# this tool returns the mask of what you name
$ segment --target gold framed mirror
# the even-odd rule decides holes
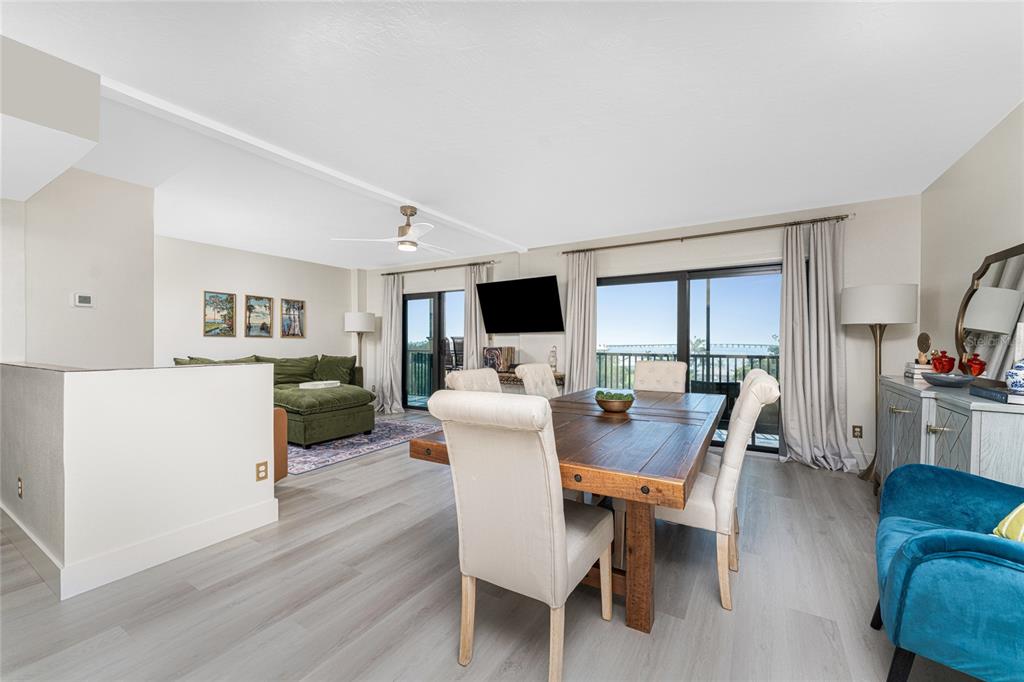
[[[966,370],[965,363],[975,353],[987,363],[983,376],[1001,381],[1006,371],[1018,358],[1013,356],[1019,322],[1024,322],[1024,247],[1023,243],[987,256],[972,276],[970,286],[964,295],[956,317],[955,342],[961,368]]]

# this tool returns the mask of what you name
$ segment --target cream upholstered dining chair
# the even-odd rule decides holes
[[[779,385],[776,379],[766,373],[752,378],[735,403],[730,417],[728,433],[716,476],[703,470],[698,474],[684,509],[675,509],[658,506],[655,510],[655,517],[669,522],[716,532],[716,559],[722,607],[728,610],[732,610],[729,571],[738,571],[737,523],[736,502],[739,479],[748,443],[762,408],[777,401],[780,395]],[[613,503],[618,516],[625,508],[625,503],[617,498]]]
[[[634,390],[642,390],[684,393],[686,385],[687,363],[675,361],[636,361],[634,376]]]
[[[480,368],[482,369],[463,370],[451,372],[445,378],[446,388],[459,391],[469,391],[501,393],[500,381],[496,371],[492,368]]]
[[[721,463],[721,454],[708,451],[705,456],[702,468],[702,472],[712,475],[717,477]],[[763,376],[770,376],[765,370],[758,368],[754,368],[749,371],[741,383],[739,394],[743,395],[752,381],[758,377]],[[736,522],[736,531],[739,532],[738,517]]]
[[[543,363],[528,363],[518,365],[515,370],[516,375],[523,381],[526,394],[539,396],[550,399],[560,395],[551,367]]]
[[[611,620],[611,567],[612,515],[605,509],[564,500],[548,401],[542,397],[506,394],[472,394],[444,390],[436,392],[427,403],[430,413],[442,422],[454,486],[459,537],[459,556],[462,579],[462,602],[459,664],[468,665],[472,657],[477,578],[546,603],[550,609],[549,680],[561,680],[565,603],[570,593],[598,560],[600,572],[602,618]]]

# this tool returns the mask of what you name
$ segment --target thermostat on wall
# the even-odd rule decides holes
[[[81,293],[74,293],[72,299],[72,305],[76,307],[87,307],[89,308],[94,307],[93,297],[91,294]]]

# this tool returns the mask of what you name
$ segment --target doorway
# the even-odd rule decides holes
[[[403,298],[403,406],[410,409],[425,409],[429,398],[435,391],[443,387],[445,374],[461,369],[464,355],[464,291],[453,291],[406,294]]]

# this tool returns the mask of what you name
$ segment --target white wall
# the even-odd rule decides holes
[[[25,202],[26,332],[26,356],[29,361],[86,368],[151,367],[153,354],[153,189],[71,168]],[[75,291],[94,295],[95,308],[76,308],[70,304]]]
[[[1013,111],[922,193],[922,236],[921,327],[933,337],[933,347],[949,350],[955,356],[955,319],[962,297],[970,285],[971,275],[980,265],[985,256],[1024,242],[1024,103]]]
[[[565,259],[562,250],[739,228],[845,213],[856,213],[846,226],[845,285],[870,283],[918,283],[920,278],[920,197],[914,196],[836,206],[656,232],[623,239],[606,239],[494,256],[493,280],[552,274],[558,275],[563,307],[565,302]],[[597,252],[597,273],[599,277],[781,262],[782,229],[737,235]],[[850,442],[856,453],[871,453],[874,449],[873,343],[866,329],[850,328],[847,341],[848,423],[864,425],[864,439]],[[564,334],[532,334],[515,336],[496,335],[495,344],[518,346],[520,362],[546,362],[551,345],[557,345],[560,369],[564,367]],[[913,355],[917,324],[889,329],[883,355],[883,372],[900,373],[904,362]],[[405,277],[405,293],[463,289],[463,269],[410,274]],[[369,271],[367,278],[367,308],[380,315],[382,294],[381,271]],[[378,336],[368,337],[367,385],[378,383]]]
[[[274,496],[272,365],[263,364],[100,371],[66,371],[4,364],[0,370],[7,388],[0,403],[3,427],[2,508],[32,543],[27,548],[22,533],[11,534],[26,556],[63,599],[277,520],[277,502]],[[267,462],[268,478],[256,480],[256,465]],[[15,493],[19,475],[26,482],[23,499]]]
[[[62,563],[64,558],[64,504],[63,485],[64,475],[63,444],[63,372],[4,365],[0,369],[3,390],[0,397],[0,504],[53,562]],[[23,498],[17,496],[17,480],[21,476],[25,485]]]
[[[271,356],[296,356],[320,354],[345,355],[354,352],[354,335],[343,331],[343,314],[353,306],[353,278],[351,270],[158,236],[155,243],[153,317],[154,358],[157,365],[171,365],[174,357],[194,356],[227,359],[255,354]],[[203,337],[202,330],[204,290],[235,293],[237,297],[237,337]],[[274,297],[274,338],[248,338],[244,336],[244,298],[246,294]],[[280,338],[280,307],[282,298],[306,300],[306,339]]]
[[[0,233],[0,361],[20,361],[25,359],[25,295],[25,203],[4,199],[0,213],[0,225],[3,229]]]
[[[24,201],[69,168],[95,146],[99,138],[100,76],[0,35],[0,143],[4,162],[0,165],[0,193],[4,198]]]

